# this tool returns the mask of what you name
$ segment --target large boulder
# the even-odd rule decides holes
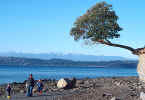
[[[60,88],[65,88],[68,84],[67,80],[63,78],[59,80],[57,84],[57,87]]]
[[[58,81],[57,86],[58,88],[69,89],[74,88],[76,83],[76,79],[74,78],[70,79],[66,78],[63,78]]]

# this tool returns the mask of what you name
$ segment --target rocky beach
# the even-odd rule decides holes
[[[36,90],[38,89],[35,86],[33,90],[34,94],[34,96],[32,97],[26,97],[25,95],[26,91],[25,84],[26,80],[22,83],[15,83],[17,82],[11,83],[12,92],[11,100],[143,100],[141,99],[142,97],[140,96],[144,96],[145,88],[145,83],[140,82],[138,78],[139,77],[106,77],[104,78],[88,79],[88,78],[76,80],[76,84],[75,87],[68,89],[57,88],[57,80],[54,80],[44,79],[43,82],[44,85],[43,94],[39,96]],[[5,91],[6,85],[6,84],[0,86],[0,100],[7,100]]]

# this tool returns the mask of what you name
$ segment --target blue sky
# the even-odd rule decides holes
[[[86,10],[98,2],[103,0],[1,0],[0,3],[0,52],[8,52],[13,51],[17,52],[38,53],[48,53],[52,52],[61,53],[76,53],[96,55],[117,56],[130,57],[132,58],[137,57],[132,55],[129,51],[123,49],[111,47],[101,46],[103,45],[86,46],[83,41],[75,42],[69,34],[71,28],[76,18],[80,16],[86,12]],[[129,45],[135,48],[142,47],[145,45],[145,28],[144,30],[145,24],[145,13],[144,15],[145,8],[144,3],[145,5],[145,0],[104,0],[109,3],[113,5],[113,8],[116,12],[119,17],[119,22],[120,26],[124,29],[121,33],[121,38],[113,41],[113,42],[122,44]]]

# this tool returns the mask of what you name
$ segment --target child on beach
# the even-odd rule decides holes
[[[42,94],[43,86],[42,80],[40,80],[37,82],[37,86],[39,94],[40,96]]]
[[[10,84],[8,84],[6,89],[7,93],[7,98],[10,99],[11,97],[11,89]]]

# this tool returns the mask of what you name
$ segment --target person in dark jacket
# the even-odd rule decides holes
[[[7,93],[7,98],[10,99],[11,97],[11,89],[10,84],[8,84],[6,89]]]
[[[27,91],[27,96],[33,96],[33,90],[35,83],[35,81],[32,75],[31,73],[27,81],[27,86],[28,84]]]
[[[42,94],[43,86],[42,80],[38,80],[37,85],[37,87],[39,95],[41,95]]]

